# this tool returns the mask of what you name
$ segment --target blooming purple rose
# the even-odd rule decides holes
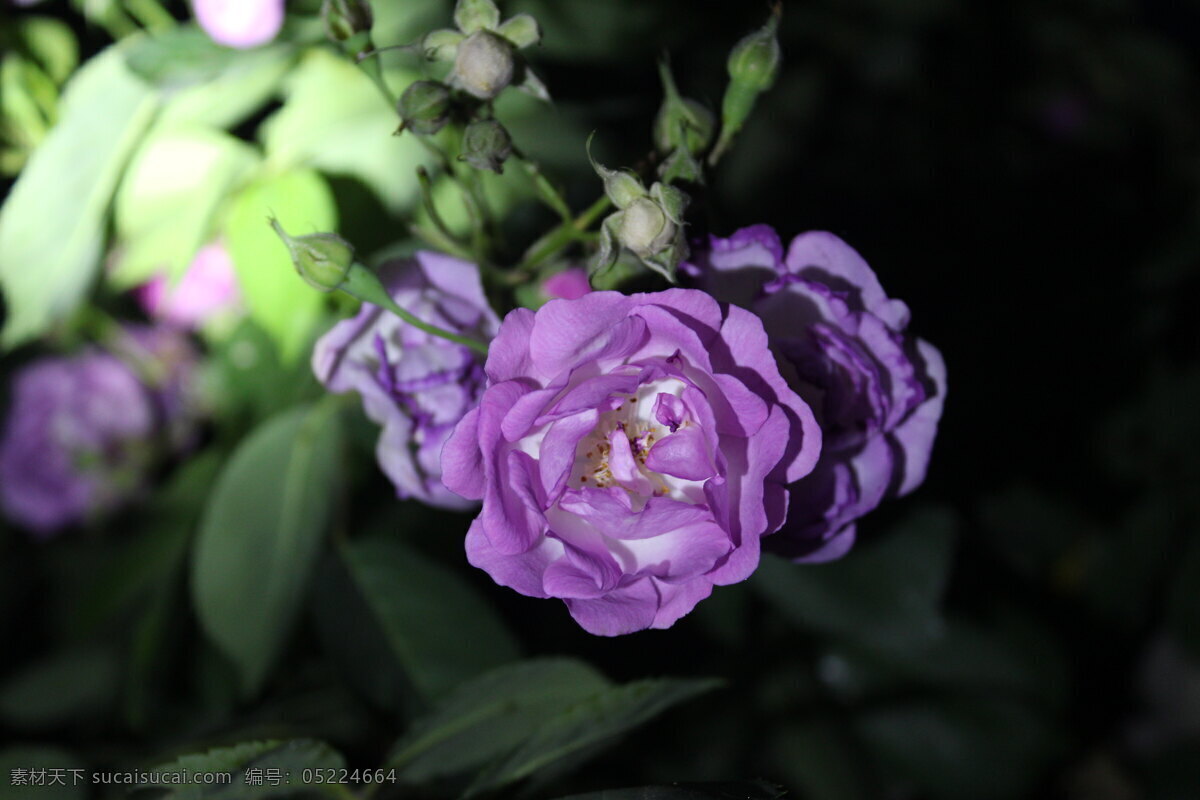
[[[193,0],[193,10],[199,26],[216,42],[232,48],[247,49],[266,44],[275,38],[282,26],[284,18],[284,0]]]
[[[182,439],[190,439],[195,420],[190,385],[193,354],[187,342],[177,334],[130,327],[116,345],[121,355],[94,349],[75,356],[44,358],[31,363],[15,373],[12,398],[0,447],[0,505],[8,517],[44,537],[71,523],[93,518],[118,507],[138,492],[150,467],[168,447],[177,447]]]
[[[441,455],[446,485],[466,498],[483,500],[482,511],[466,535],[468,561],[488,572],[496,582],[533,597],[563,598],[576,621],[589,632],[606,636],[670,626],[718,586],[743,581],[759,562],[759,538],[784,523],[787,503],[785,484],[809,473],[818,459],[821,435],[809,406],[787,387],[770,352],[761,322],[742,308],[720,305],[703,291],[674,289],[652,294],[591,293],[574,300],[552,300],[536,312],[520,308],[506,316],[486,361],[488,384],[478,406],[460,421]]]
[[[453,509],[470,508],[473,504],[449,491],[442,483],[441,450],[456,423],[477,404],[485,376],[478,357],[470,349],[418,329],[374,305],[365,303],[356,317],[338,322],[315,346],[312,365],[317,378],[332,392],[359,391],[368,417],[384,427],[376,449],[378,462],[402,498],[415,498],[434,506]],[[421,251],[413,259],[387,264],[378,274],[397,304],[426,322],[446,330],[489,340],[500,324],[485,298],[477,266],[453,257]]]
[[[839,238],[826,232],[808,232],[793,239],[785,256],[779,236],[767,225],[743,228],[727,239],[714,237],[685,270],[721,299],[745,304],[761,317],[790,386],[813,406],[824,435],[824,449],[814,473],[791,487],[789,521],[766,547],[800,561],[825,561],[840,557],[854,544],[857,519],[877,507],[885,497],[908,494],[924,480],[946,393],[946,370],[941,355],[933,346],[906,333],[910,311],[901,300],[887,298],[876,276],[860,255]]]
[[[184,274],[173,287],[167,275],[159,275],[136,289],[135,296],[148,315],[166,323],[188,329],[199,327],[209,320],[236,307],[240,302],[240,291],[231,257],[222,245],[214,243],[200,249]]]

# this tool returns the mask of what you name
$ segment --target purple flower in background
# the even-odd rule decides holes
[[[816,465],[821,435],[808,405],[787,387],[769,350],[761,321],[741,308],[720,305],[702,291],[675,289],[658,293],[628,296],[613,292],[593,292],[575,300],[552,300],[536,312],[518,308],[506,317],[485,362],[489,382],[478,407],[463,418],[441,455],[446,486],[484,504],[466,537],[467,558],[502,584],[528,596],[562,598],[580,626],[595,634],[616,635],[647,628],[667,628],[719,586],[745,580],[759,564],[759,537],[777,529],[786,518],[786,484],[805,475]]]
[[[138,288],[135,293],[140,304],[147,314],[163,322],[183,328],[197,328],[212,318],[238,306],[240,302],[240,291],[232,260],[224,247],[214,243],[199,250],[184,274],[173,287],[167,275],[160,275]]]
[[[549,299],[576,299],[592,291],[590,283],[585,268],[567,268],[545,279],[542,284],[542,292]]]
[[[32,362],[14,374],[12,398],[0,447],[0,504],[8,517],[44,537],[69,524],[97,516],[120,506],[140,490],[147,472],[167,445],[178,445],[181,438],[190,438],[195,419],[190,394],[193,353],[185,339],[172,332],[158,333],[148,328],[129,328],[118,344],[119,355],[94,349],[75,356],[45,358]]]
[[[377,445],[377,459],[402,498],[415,498],[432,505],[452,509],[470,508],[473,504],[449,491],[442,483],[441,450],[456,423],[476,405],[483,388],[483,369],[477,356],[467,348],[415,328],[394,315],[366,303],[355,317],[338,323],[316,344],[312,364],[317,378],[332,392],[359,391],[368,417],[384,427]],[[399,305],[426,322],[447,330],[490,340],[500,323],[486,300],[476,265],[451,257],[422,250],[411,260],[392,262],[380,270],[379,277]]]
[[[284,19],[284,0],[193,0],[193,10],[199,26],[216,42],[229,47],[243,49],[256,47],[272,41],[281,29]]]
[[[774,229],[762,224],[740,230],[727,239],[713,237],[685,269],[720,299],[745,304],[760,316],[791,387],[813,406],[824,435],[824,453],[812,474],[792,487],[788,523],[766,546],[798,561],[824,561],[841,557],[855,542],[855,520],[878,506],[884,498],[912,492],[924,479],[946,392],[946,368],[937,348],[906,333],[910,311],[902,301],[888,298],[874,273],[857,252],[833,234],[812,231],[794,238],[786,254]]]

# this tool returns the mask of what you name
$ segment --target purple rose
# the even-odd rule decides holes
[[[598,291],[574,300],[552,300],[536,312],[518,308],[506,317],[486,359],[488,386],[477,408],[464,416],[441,456],[446,485],[466,498],[483,500],[482,512],[469,529],[466,546],[469,562],[487,571],[496,582],[529,596],[562,598],[579,625],[598,635],[617,635],[647,628],[667,628],[719,586],[742,581],[758,566],[760,537],[777,529],[786,517],[786,484],[807,474],[817,462],[821,436],[808,405],[787,387],[769,350],[761,321],[740,307],[722,306],[701,291],[677,289],[631,296]]]
[[[157,333],[147,328],[130,328],[117,344],[121,356],[95,349],[72,357],[42,358],[17,371],[4,434],[0,442],[0,504],[7,516],[44,537],[69,524],[98,516],[119,506],[138,492],[150,467],[168,446],[190,437],[195,425],[190,381],[193,354],[187,341],[173,332]]]
[[[193,10],[199,26],[216,42],[232,48],[245,49],[260,46],[273,40],[281,28],[284,20],[284,0],[193,0]]]
[[[785,256],[780,239],[770,226],[761,225],[745,228],[726,239],[711,237],[708,248],[700,248],[696,262],[684,268],[720,299],[744,303],[761,317],[791,387],[813,406],[824,435],[824,449],[814,473],[792,487],[788,524],[767,542],[770,549],[800,561],[824,561],[840,557],[854,544],[855,520],[877,507],[884,498],[912,492],[924,479],[946,392],[945,365],[937,348],[906,333],[910,311],[902,301],[888,298],[874,273],[857,252],[833,234],[812,231],[794,238]]]
[[[444,443],[459,420],[477,404],[485,376],[478,357],[470,349],[424,332],[371,304],[365,304],[355,317],[338,323],[315,345],[313,367],[317,378],[332,392],[359,391],[368,417],[384,427],[376,449],[378,461],[402,498],[416,498],[431,505],[454,509],[470,508],[473,504],[449,491],[442,483],[441,451]],[[427,323],[455,332],[490,340],[500,324],[484,295],[477,266],[468,262],[432,252],[418,252],[413,259],[387,264],[378,274],[397,304]]]
[[[240,302],[240,291],[232,260],[224,247],[214,243],[199,250],[186,271],[173,287],[166,275],[160,275],[136,289],[136,297],[147,314],[166,323],[183,328],[196,328],[213,318],[236,307]]]

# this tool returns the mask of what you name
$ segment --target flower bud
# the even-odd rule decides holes
[[[304,281],[319,291],[327,293],[337,290],[344,284],[354,263],[354,249],[347,241],[332,233],[320,233],[297,237],[291,237],[273,217],[270,222],[274,230],[287,247],[297,272]]]
[[[450,93],[448,88],[440,82],[423,80],[412,83],[403,93],[398,103],[397,110],[403,122],[403,127],[416,133],[424,135],[436,133],[448,122],[450,114]]]
[[[498,174],[502,173],[502,165],[512,152],[512,144],[510,136],[502,124],[494,120],[479,120],[468,125],[464,132],[461,159],[477,169],[489,170]]]
[[[706,149],[712,142],[715,130],[715,115],[698,101],[685,98],[668,98],[660,109],[654,123],[654,134],[655,142],[660,152],[668,152],[684,146],[691,154],[699,153]]]
[[[485,100],[494,98],[513,81],[515,68],[514,47],[509,41],[487,30],[480,30],[471,34],[458,46],[452,78],[453,84],[476,97]]]
[[[770,88],[778,73],[781,60],[781,51],[776,35],[780,13],[776,10],[766,24],[758,30],[746,36],[736,44],[731,53],[727,65],[729,74],[732,81],[756,92],[763,92]]]
[[[667,246],[675,234],[676,227],[658,204],[648,198],[644,197],[633,202],[622,214],[617,236],[622,245],[641,257],[650,256]]]
[[[369,33],[373,24],[373,12],[368,0],[324,0],[321,9],[321,18],[328,38],[336,42],[343,42],[360,33]]]

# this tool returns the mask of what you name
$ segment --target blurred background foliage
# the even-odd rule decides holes
[[[157,489],[132,508],[44,545],[0,524],[0,767],[142,768],[217,749],[185,765],[395,768],[406,785],[384,784],[375,796],[450,797],[463,792],[552,797],[634,786],[660,787],[606,798],[777,797],[847,800],[886,798],[1200,798],[1200,376],[1194,306],[1200,295],[1200,3],[1120,0],[805,0],[783,4],[784,71],[716,175],[695,234],[767,221],[785,235],[828,228],[856,246],[950,364],[950,396],[928,482],[914,497],[878,511],[860,524],[860,545],[841,563],[798,568],[768,557],[750,582],[720,590],[669,631],[598,640],[577,629],[561,606],[499,590],[461,558],[467,518],[396,501],[371,456],[375,431],[354,404],[323,397],[306,364],[312,340],[349,309],[300,283],[263,219],[270,210],[288,227],[338,230],[374,261],[416,248],[407,220],[422,219],[414,170],[425,156],[363,76],[324,42],[313,4],[299,1],[276,43],[249,52],[219,49],[193,28],[139,12],[139,2],[53,2],[0,10],[0,162],[8,203],[0,223],[6,376],[39,352],[68,349],[88,335],[87,306],[132,318],[138,313],[124,292],[163,268],[176,277],[214,234],[229,246],[249,315],[202,330],[213,424],[188,460],[163,469]],[[651,0],[511,0],[502,10],[533,12],[546,34],[531,59],[554,95],[553,106],[505,96],[503,117],[517,143],[583,208],[600,191],[582,148],[591,130],[602,163],[635,164],[646,155],[661,93],[654,62],[667,53],[683,92],[716,107],[724,84],[724,53],[767,12],[760,4]],[[405,44],[450,19],[445,0],[377,1],[376,43]],[[509,214],[507,250],[517,255],[552,218],[520,180],[490,181],[489,200]],[[0,782],[3,797],[83,798],[86,787],[20,789]],[[411,55],[381,55],[394,87],[416,77]],[[450,226],[467,225],[448,188],[439,202]]]

